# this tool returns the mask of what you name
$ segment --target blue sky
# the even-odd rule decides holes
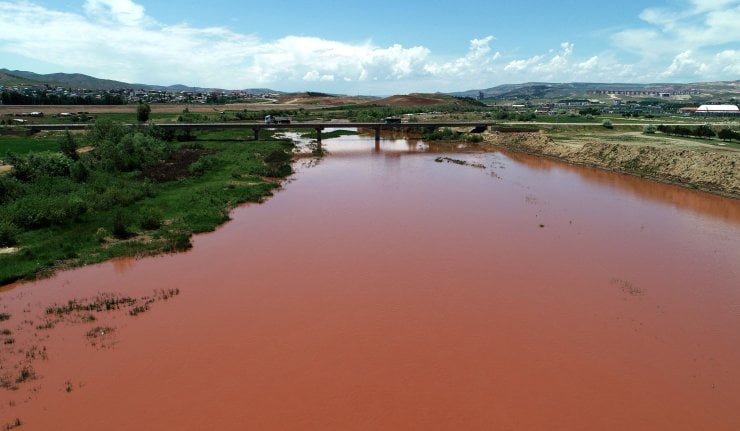
[[[687,82],[740,79],[740,0],[637,0],[616,3],[593,0],[535,1],[456,0],[295,1],[281,0],[253,1],[213,0],[209,1],[101,0],[0,0],[0,67],[45,73],[73,71],[121,81],[166,85],[177,84],[231,89],[265,87],[286,91],[321,91],[334,93],[381,95],[416,92],[459,91],[523,82]]]

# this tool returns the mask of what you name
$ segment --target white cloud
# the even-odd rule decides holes
[[[318,89],[339,92],[382,94],[418,91],[450,91],[491,86],[501,83],[533,81],[639,81],[740,75],[740,52],[729,45],[740,41],[740,34],[735,28],[740,19],[740,0],[691,0],[683,10],[647,9],[639,15],[646,26],[617,33],[612,38],[615,47],[638,54],[642,60],[633,64],[626,64],[609,51],[579,57],[576,45],[564,41],[558,48],[536,52],[525,58],[493,48],[496,38],[490,35],[470,40],[466,51],[457,56],[442,58],[423,45],[405,46],[398,44],[378,46],[371,42],[350,43],[307,36],[288,35],[274,40],[265,40],[255,35],[240,33],[224,27],[198,27],[186,24],[166,25],[148,15],[144,7],[133,0],[84,0],[82,13],[63,12],[24,0],[0,0],[0,52],[46,64],[55,71],[79,72],[101,77],[131,82],[241,88],[264,86],[288,90]]]
[[[113,21],[128,26],[138,26],[150,20],[145,15],[145,8],[129,0],[86,0],[84,7],[85,11],[90,15],[100,19]]]
[[[649,27],[629,29],[616,33],[612,38],[614,45],[621,49],[637,54],[641,57],[641,67],[647,70],[658,70],[662,68],[658,65],[670,62],[669,66],[659,73],[647,73],[655,77],[681,79],[717,79],[724,70],[733,69],[734,65],[730,63],[718,64],[726,58],[714,56],[717,49],[726,45],[740,43],[740,32],[737,27],[740,20],[740,0],[690,0],[683,9],[650,8],[643,11],[639,16]]]

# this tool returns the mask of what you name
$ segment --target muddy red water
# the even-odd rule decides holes
[[[0,420],[30,430],[70,429],[225,430],[740,430],[740,202],[675,187],[523,156],[498,153],[437,154],[419,142],[383,141],[376,152],[372,140],[348,137],[324,142],[332,154],[311,167],[303,165],[282,190],[265,203],[235,209],[232,220],[214,233],[195,237],[193,250],[181,254],[113,262],[61,273],[49,279],[0,291],[0,311],[10,316],[0,327],[9,329],[15,342],[4,346],[2,364],[8,389],[0,388]],[[50,328],[45,310],[52,305],[99,302],[101,293],[151,302],[147,311],[132,317],[130,308],[92,313],[96,319],[61,318]],[[164,300],[153,291],[178,288],[180,294]]]

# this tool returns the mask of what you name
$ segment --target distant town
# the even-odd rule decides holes
[[[45,84],[0,86],[0,104],[9,105],[118,105],[142,103],[181,104],[216,104],[270,100],[280,94],[269,92],[252,92],[248,90],[214,90],[192,91],[183,90],[179,91],[160,89],[139,89],[131,88],[109,89],[96,89],[74,88]]]
[[[604,84],[590,83],[550,84],[539,83],[504,85],[487,89],[447,94],[479,104],[477,109],[495,109],[524,112],[533,119],[537,116],[618,114],[626,116],[643,117],[674,115],[695,115],[733,117],[740,115],[737,109],[740,81],[733,82],[663,85],[641,84]],[[66,80],[51,82],[40,81],[44,76],[35,74],[33,80],[21,78],[4,71],[5,81],[0,81],[0,106],[29,105],[39,108],[4,114],[15,119],[3,122],[21,124],[27,122],[22,117],[39,117],[44,115],[43,106],[54,105],[126,105],[143,103],[147,104],[218,105],[240,103],[268,104],[276,101],[287,93],[266,89],[229,90],[196,88],[181,86],[160,87],[101,80],[83,75],[62,75]],[[87,121],[93,118],[85,112],[65,113],[75,121]],[[346,97],[307,92],[308,96],[325,96],[340,99]],[[351,104],[356,102],[346,101],[342,104]],[[21,75],[29,73],[13,71]]]

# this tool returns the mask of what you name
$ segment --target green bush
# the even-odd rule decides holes
[[[9,153],[6,159],[13,167],[11,175],[20,181],[25,182],[33,182],[45,177],[67,177],[70,173],[70,166],[73,162],[69,158],[59,153],[33,153],[25,155],[17,155]]]
[[[162,211],[160,209],[152,207],[144,207],[139,214],[140,224],[144,229],[149,230],[153,230],[157,229],[162,226],[162,221],[164,216]]]
[[[87,210],[87,202],[76,196],[71,196],[64,194],[53,195],[44,193],[40,194],[31,193],[15,200],[4,208],[1,214],[17,226],[28,229],[57,225],[69,222],[84,214]]]
[[[86,164],[79,160],[70,165],[70,178],[76,182],[81,183],[85,182],[89,179],[90,175],[90,171]]]
[[[198,176],[202,175],[213,163],[212,159],[206,158],[200,158],[191,164],[188,169],[191,175]]]
[[[59,142],[60,150],[65,156],[72,160],[78,160],[79,156],[77,153],[77,144],[69,131],[66,131],[65,135],[61,138]]]
[[[101,243],[105,242],[106,238],[108,237],[109,233],[105,228],[101,227],[96,230],[95,237],[97,241],[97,242]]]
[[[112,233],[116,238],[121,239],[125,239],[130,237],[131,233],[128,227],[129,222],[129,218],[126,213],[122,210],[118,210],[113,213],[112,222]]]
[[[144,122],[148,121],[151,112],[151,108],[149,104],[143,103],[139,103],[137,106],[137,121],[140,122]]]
[[[266,170],[265,175],[272,177],[280,177],[289,175],[292,173],[292,169],[289,163],[292,159],[292,155],[282,150],[274,150],[265,157]]]
[[[655,134],[657,130],[657,127],[654,125],[646,125],[643,129],[643,133],[646,134]]]
[[[23,194],[23,189],[24,185],[20,183],[17,179],[9,175],[0,175],[0,205],[4,204],[18,197]]]
[[[425,141],[455,141],[460,139],[461,133],[453,130],[449,128],[440,128],[427,133],[422,134]]]
[[[95,154],[103,169],[111,171],[126,172],[145,169],[153,166],[166,157],[167,152],[167,145],[162,141],[153,137],[138,132],[133,134],[128,134],[122,137],[118,142],[110,140],[105,140],[99,143],[95,150]]]
[[[20,231],[17,226],[9,221],[5,220],[0,220],[0,247],[9,247],[17,245],[18,241],[17,236],[19,235]]]
[[[605,128],[609,129],[613,129],[614,126],[610,120],[605,120],[602,122],[602,126]]]
[[[108,141],[117,144],[128,132],[127,128],[121,124],[108,119],[101,119],[95,122],[87,134],[86,139],[91,146],[96,146],[103,142]]]

